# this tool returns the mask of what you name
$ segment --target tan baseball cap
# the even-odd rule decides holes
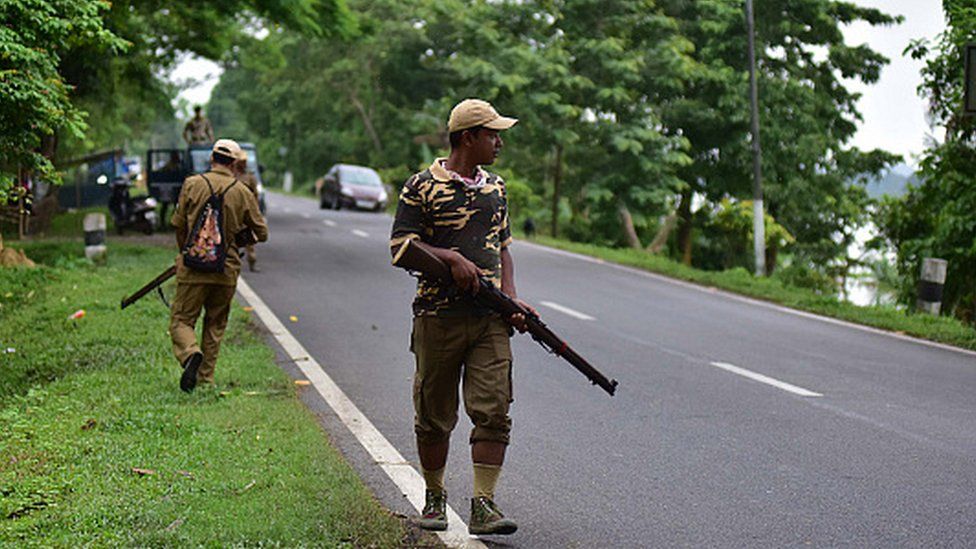
[[[448,123],[448,132],[450,133],[474,127],[481,126],[496,130],[504,130],[510,128],[518,122],[516,118],[505,117],[500,115],[488,101],[477,99],[465,99],[456,105],[451,111]]]
[[[235,141],[230,139],[219,139],[214,144],[212,148],[212,152],[221,154],[235,159],[238,158],[241,151],[239,144]]]
[[[240,149],[237,153],[235,157],[236,160],[241,161],[246,161],[248,158],[248,154],[246,150],[242,149]]]

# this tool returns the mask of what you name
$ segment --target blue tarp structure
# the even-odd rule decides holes
[[[100,152],[67,161],[58,165],[59,169],[75,168],[73,177],[66,177],[64,183],[60,188],[58,194],[58,201],[61,208],[80,208],[107,204],[110,193],[110,183],[115,177],[127,174],[127,167],[123,161],[123,153],[121,149]]]

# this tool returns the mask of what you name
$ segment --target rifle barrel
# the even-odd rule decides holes
[[[172,277],[176,275],[176,266],[172,265],[165,271],[159,275],[132,295],[128,297],[123,298],[121,302],[121,309],[124,309],[137,301]]]
[[[532,337],[543,346],[568,362],[594,384],[599,386],[610,395],[614,396],[618,381],[609,379],[590,364],[546,326],[538,316],[534,315],[501,291],[483,277],[479,277],[480,288],[476,297],[478,301],[506,317],[519,312],[525,316],[527,329]],[[442,280],[449,283],[453,281],[449,267],[437,257],[410,239],[401,244],[394,254],[393,265],[411,271]]]

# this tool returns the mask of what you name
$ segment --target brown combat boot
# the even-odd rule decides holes
[[[428,490],[426,492],[426,503],[421,517],[418,521],[418,525],[424,530],[442,531],[447,529],[446,502],[447,496],[446,491]]]
[[[514,533],[517,529],[517,524],[513,521],[505,517],[491,499],[483,497],[472,498],[471,502],[472,506],[469,524],[469,534],[476,535],[506,535]]]

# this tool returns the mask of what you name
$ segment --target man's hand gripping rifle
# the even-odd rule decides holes
[[[599,386],[612,396],[618,384],[616,380],[609,379],[597,370],[547,327],[538,316],[525,308],[495,287],[491,282],[479,276],[479,289],[475,297],[477,301],[497,312],[505,319],[516,313],[524,315],[526,329],[534,340],[548,351],[563,358],[584,375],[594,384]],[[397,251],[393,260],[393,265],[424,276],[454,283],[450,267],[438,258],[411,240],[406,240]]]

